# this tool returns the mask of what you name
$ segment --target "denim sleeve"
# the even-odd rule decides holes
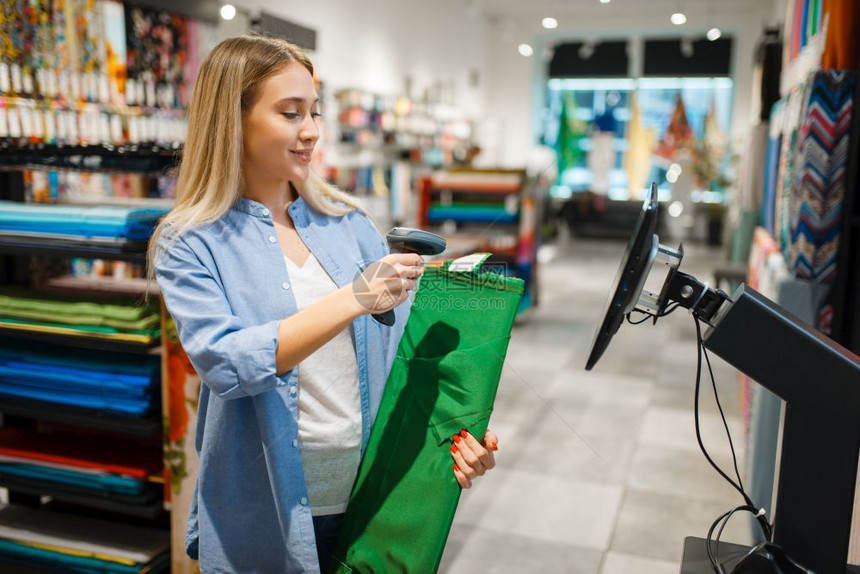
[[[279,319],[247,327],[232,311],[221,286],[212,273],[181,236],[165,249],[160,246],[156,267],[156,276],[166,307],[175,322],[180,341],[193,366],[211,391],[226,400],[256,395],[286,383],[290,371],[278,378],[276,371]]]

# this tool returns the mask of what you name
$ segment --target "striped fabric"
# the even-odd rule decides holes
[[[773,236],[776,228],[776,215],[775,210],[777,191],[777,182],[779,173],[780,151],[782,144],[782,124],[785,105],[781,99],[774,104],[770,116],[763,190],[761,221],[762,226]]]
[[[774,222],[774,237],[786,257],[789,240],[789,202],[791,175],[793,171],[795,156],[794,152],[799,129],[802,107],[801,103],[804,99],[804,91],[795,88],[788,96],[782,118],[782,136],[779,156],[775,191]]]
[[[836,268],[849,143],[855,79],[853,73],[842,71],[815,72],[808,82],[801,125],[797,135],[797,143],[788,198],[789,228],[787,251],[789,268],[796,277],[826,282],[833,279]]]

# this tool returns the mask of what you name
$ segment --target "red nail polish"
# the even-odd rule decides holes
[[[458,450],[457,446],[452,444],[450,447],[452,453],[457,453],[458,451]]]
[[[456,472],[460,472],[460,470],[457,464],[455,464],[457,463],[453,464],[453,468]]]
[[[488,445],[491,450],[496,451],[498,450],[498,447],[496,443],[494,442],[492,442]]]
[[[463,438],[467,438],[468,434],[469,433],[465,430],[467,429],[462,429],[460,433],[460,434],[462,437]]]
[[[453,440],[455,443],[459,443],[462,440],[459,435],[455,435],[453,436]]]

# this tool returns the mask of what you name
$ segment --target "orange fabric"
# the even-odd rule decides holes
[[[828,29],[822,61],[822,69],[854,70],[857,66],[858,44],[857,30],[860,25],[860,4],[855,0],[824,0],[824,13],[828,15]]]

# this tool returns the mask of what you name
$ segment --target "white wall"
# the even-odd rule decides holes
[[[299,1],[235,0],[235,5],[254,15],[262,10],[317,31],[317,49],[312,57],[320,78],[330,91],[345,88],[358,88],[381,94],[400,95],[405,93],[407,76],[412,80],[412,97],[418,97],[441,82],[445,84],[445,93],[453,96],[455,105],[474,118],[480,116],[484,108],[486,20],[457,0],[435,0],[431,2],[416,0],[378,0],[358,2],[354,0]],[[472,69],[477,70],[481,80],[476,88],[470,85],[469,76]]]
[[[637,3],[630,13],[608,12],[605,17],[593,12],[563,23],[564,31],[545,32],[539,28],[539,18],[529,18],[535,25],[530,27],[503,17],[490,26],[488,42],[490,79],[487,89],[486,108],[489,122],[503,122],[504,141],[497,158],[500,164],[512,167],[525,165],[539,119],[539,107],[533,104],[542,100],[542,87],[534,85],[536,78],[541,84],[546,47],[554,43],[594,38],[625,39],[633,35],[644,37],[665,37],[680,36],[685,33],[697,33],[701,36],[713,25],[719,26],[725,34],[734,37],[734,69],[735,95],[733,107],[732,138],[736,142],[747,135],[750,121],[753,52],[763,24],[772,23],[778,10],[776,5],[785,0],[744,6],[735,4],[718,14],[692,8],[687,10],[688,22],[684,27],[671,26],[664,11],[648,11],[646,2]],[[517,44],[529,41],[535,48],[535,55],[528,59],[518,55]]]

